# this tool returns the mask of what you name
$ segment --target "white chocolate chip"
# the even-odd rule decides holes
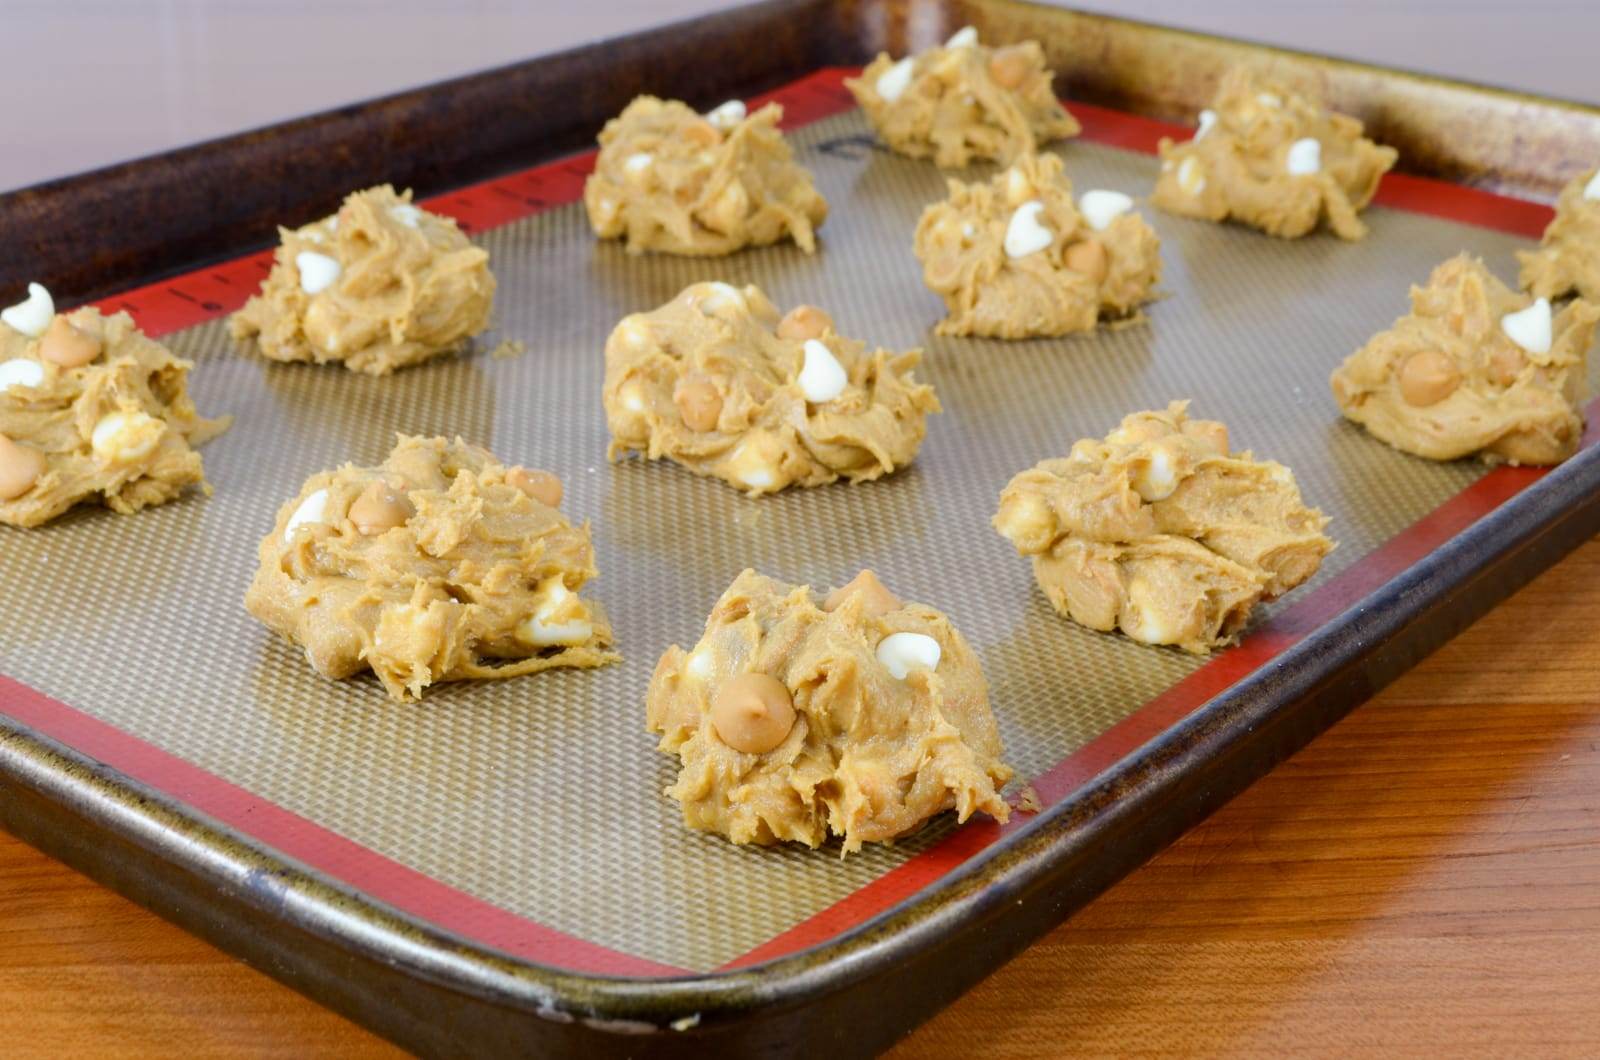
[[[739,482],[752,489],[765,490],[775,485],[777,478],[774,468],[757,453],[753,451],[749,443],[740,443],[730,456],[730,464]]]
[[[315,295],[332,285],[341,275],[341,266],[336,259],[316,252],[302,251],[296,255],[295,261],[300,277],[300,286],[305,293]]]
[[[0,394],[15,386],[38,387],[44,382],[44,371],[41,363],[25,358],[17,358],[0,363]]]
[[[1165,446],[1157,444],[1150,448],[1148,460],[1138,467],[1132,478],[1132,484],[1136,492],[1148,503],[1165,499],[1171,495],[1178,485],[1176,470],[1171,453]]]
[[[945,48],[952,49],[972,47],[978,44],[979,38],[977,30],[971,26],[966,26],[954,33],[946,42]]]
[[[747,117],[747,108],[744,102],[737,99],[729,100],[718,106],[706,114],[706,119],[716,128],[723,131],[731,130]]]
[[[325,242],[325,237],[321,231],[313,226],[308,226],[299,230],[297,234],[302,238],[308,241],[319,244]]]
[[[1080,198],[1079,208],[1089,226],[1096,231],[1103,231],[1119,216],[1132,208],[1133,200],[1125,194],[1114,190],[1094,189],[1085,192]]]
[[[910,85],[913,72],[913,59],[908,57],[894,64],[879,77],[875,85],[876,92],[884,101],[892,102],[898,99]]]
[[[408,203],[394,206],[390,208],[390,214],[398,223],[411,228],[419,228],[423,212],[420,208]]]
[[[0,311],[0,320],[13,329],[27,336],[36,338],[42,336],[48,328],[55,313],[53,300],[47,289],[38,283],[29,283],[28,288],[28,298],[24,301]]]
[[[1048,248],[1054,240],[1054,233],[1040,222],[1039,217],[1044,208],[1044,204],[1036,199],[1019,206],[1010,219],[1004,239],[1004,250],[1008,257],[1018,259]]]
[[[876,651],[877,658],[895,679],[902,680],[911,672],[936,670],[942,653],[938,640],[926,635],[912,632],[898,632],[889,635],[879,642]]]
[[[799,385],[808,402],[818,404],[831,401],[844,391],[848,383],[848,376],[844,368],[825,344],[815,339],[810,339],[803,344],[804,360],[798,379]]]
[[[1007,170],[1006,179],[1006,193],[1008,203],[1013,206],[1018,206],[1033,197],[1033,189],[1027,176],[1018,168],[1013,167]]]
[[[1161,645],[1174,643],[1180,639],[1180,631],[1167,622],[1158,590],[1151,583],[1140,577],[1133,577],[1127,587],[1129,609],[1132,613],[1128,622],[1124,623],[1124,630],[1132,639],[1146,644]]]
[[[1198,195],[1206,188],[1206,179],[1197,160],[1191,156],[1182,160],[1177,169],[1177,182],[1181,190],[1190,195]]]
[[[704,314],[716,316],[745,311],[747,304],[742,293],[736,288],[724,282],[714,281],[706,285],[710,290],[699,299],[698,306]]]
[[[517,627],[517,636],[525,642],[538,647],[571,646],[582,644],[592,636],[593,624],[582,616],[585,612],[581,604],[566,587],[561,575],[552,575],[541,583],[536,593],[537,603],[533,613]],[[565,620],[557,620],[557,614],[564,609],[570,614]]]
[[[1308,175],[1318,173],[1321,167],[1321,146],[1319,141],[1314,138],[1303,138],[1291,143],[1286,156],[1286,171],[1292,175]]]
[[[971,222],[967,222],[962,225],[961,233],[964,240],[970,240],[975,237],[977,229]]]
[[[328,492],[325,488],[316,490],[305,498],[296,509],[286,524],[283,536],[285,543],[291,541],[297,530],[303,526],[324,523],[326,519],[326,512],[328,501]]]
[[[1549,353],[1552,343],[1552,314],[1549,300],[1541,297],[1524,309],[1503,316],[1500,322],[1503,333],[1523,349],[1531,353],[1541,355]]]
[[[91,447],[97,458],[106,463],[127,463],[142,459],[155,449],[164,431],[164,423],[141,411],[125,412],[118,411],[102,416],[91,431]]]
[[[1257,101],[1263,106],[1272,109],[1279,109],[1282,105],[1282,100],[1276,94],[1268,92],[1262,92],[1257,95]]]
[[[328,218],[326,223],[330,232],[337,233],[339,226],[339,219],[337,215],[333,215]]]
[[[697,649],[688,656],[685,670],[689,675],[702,680],[710,678],[712,670],[712,664],[711,653],[704,649]]]
[[[634,314],[621,321],[617,327],[616,332],[623,344],[632,350],[641,351],[648,349],[651,343],[651,336],[647,325],[639,314]]]
[[[1216,123],[1217,115],[1215,111],[1208,108],[1200,111],[1198,115],[1198,127],[1193,139],[1199,140],[1209,133]]]
[[[640,152],[630,156],[623,162],[623,168],[629,180],[636,184],[644,183],[653,165],[653,156],[648,153]]]
[[[621,400],[624,408],[631,412],[638,413],[644,412],[646,407],[639,383],[635,381],[630,381],[621,388],[620,393]]]
[[[596,200],[594,212],[596,223],[603,227],[611,225],[617,218],[620,211],[620,203],[615,199],[608,197],[601,197]]]
[[[1582,196],[1587,200],[1600,200],[1600,170],[1598,170],[1590,179],[1586,185]]]

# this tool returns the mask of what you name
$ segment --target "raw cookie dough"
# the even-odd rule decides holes
[[[1041,46],[1034,40],[996,49],[981,44],[970,26],[954,35],[944,46],[896,61],[881,53],[857,78],[844,81],[886,144],[895,151],[916,158],[932,158],[939,167],[961,167],[978,158],[1006,162],[1051,141],[1077,135],[1081,127],[1056,98]]]
[[[1097,189],[1085,192],[1077,205],[1059,157],[1026,155],[986,183],[949,182],[950,198],[926,208],[915,232],[915,253],[922,263],[924,283],[944,299],[949,315],[935,328],[939,334],[988,336],[1010,339],[1060,335],[1094,328],[1101,320],[1127,317],[1152,298],[1151,290],[1160,278],[1159,239],[1151,227],[1132,209],[1133,201],[1120,192]]]
[[[827,216],[827,205],[808,171],[797,163],[778,126],[783,107],[771,102],[747,117],[743,102],[730,100],[704,117],[682,103],[642,95],[603,128],[595,169],[585,185],[584,201],[593,230],[602,239],[625,237],[628,253],[651,251],[696,256],[726,255],[745,247],[769,245],[790,237],[806,254],[815,251],[814,231]]]
[[[1179,144],[1163,137],[1158,148],[1163,164],[1151,202],[1169,212],[1212,221],[1235,220],[1281,238],[1296,238],[1311,232],[1323,218],[1337,236],[1351,241],[1363,237],[1368,230],[1356,214],[1370,202],[1384,173],[1396,163],[1397,151],[1363,138],[1360,120],[1328,111],[1319,104],[1237,66],[1224,75],[1213,109],[1201,111],[1199,128],[1191,141]]]
[[[1511,291],[1473,257],[1464,253],[1437,266],[1425,286],[1411,288],[1412,311],[1353,354],[1332,374],[1331,387],[1344,415],[1396,448],[1438,461],[1476,454],[1487,460],[1526,464],[1554,464],[1574,454],[1582,433],[1587,354],[1600,308],[1578,299],[1554,315],[1546,299],[1535,300]]]
[[[0,315],[0,523],[24,527],[40,526],[81,502],[96,501],[123,515],[172,500],[193,485],[210,494],[196,447],[225,430],[230,419],[200,419],[189,395],[187,377],[192,365],[140,332],[127,312],[105,316],[92,306],[58,314],[46,289],[33,283],[29,299]]]
[[[1309,579],[1335,545],[1322,532],[1328,520],[1320,511],[1304,506],[1293,473],[1280,463],[1256,460],[1249,451],[1230,453],[1227,428],[1221,422],[1188,419],[1184,400],[1164,410],[1131,414],[1103,440],[1077,441],[1067,458],[1047,460],[1013,478],[1003,492],[993,526],[1033,561],[1036,580],[1056,610],[1097,631],[1119,629],[1135,640],[1205,654],[1239,634],[1257,601],[1274,599]]]
[[[410,191],[398,196],[389,184],[350,194],[337,214],[295,230],[280,228],[281,244],[263,289],[230,319],[230,332],[238,341],[257,335],[260,353],[277,361],[341,362],[352,370],[380,376],[454,350],[488,327],[495,286],[486,251],[470,243],[453,220],[412,206]]]
[[[839,335],[825,311],[802,304],[782,318],[760,289],[714,282],[693,284],[672,301],[649,313],[632,315],[622,320],[607,341],[603,402],[611,435],[611,460],[636,449],[649,459],[668,458],[699,474],[718,477],[754,496],[777,491],[791,485],[820,486],[843,477],[855,482],[875,479],[911,462],[922,444],[927,414],[941,410],[932,388],[912,377],[922,351],[891,353]]]
[[[817,848],[832,834],[843,837],[843,853],[910,833],[936,814],[955,809],[961,821],[980,810],[1004,822],[1010,811],[998,792],[1013,772],[1000,761],[1001,745],[978,658],[945,615],[928,606],[900,601],[867,570],[819,604],[806,586],[791,586],[746,569],[718,601],[693,652],[672,645],[659,660],[646,698],[647,728],[661,735],[660,750],[681,756],[682,770],[666,794],[680,802],[689,827],[723,834],[737,844],[797,841]]]
[[[1558,199],[1555,216],[1544,232],[1539,251],[1518,251],[1517,256],[1521,264],[1519,286],[1539,297],[1557,299],[1573,293],[1592,301],[1600,301],[1600,169],[1595,169],[1567,184]]]
[[[596,668],[619,659],[607,649],[612,633],[599,605],[578,598],[577,591],[597,573],[587,525],[573,527],[558,509],[562,484],[547,472],[504,466],[488,451],[460,440],[403,436],[383,464],[372,469],[349,465],[310,477],[298,495],[280,508],[273,531],[259,545],[260,567],[244,599],[247,610],[271,629],[303,647],[310,665],[327,678],[342,679],[370,667],[395,701],[419,697],[431,683],[472,678],[506,678],[558,667]]]

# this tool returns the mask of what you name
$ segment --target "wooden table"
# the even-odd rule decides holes
[[[1003,1058],[1064,1054],[1259,1053],[1593,1056],[1600,1052],[1600,540],[1585,546],[910,1037],[896,1055]],[[0,833],[0,1044],[12,1058],[95,1054],[245,1056],[374,1056],[395,1052],[375,1037]]]

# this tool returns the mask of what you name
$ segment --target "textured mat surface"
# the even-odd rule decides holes
[[[1143,210],[1162,236],[1166,293],[1142,324],[1066,340],[1009,343],[932,337],[941,306],[922,286],[909,242],[921,206],[945,194],[938,170],[875,150],[854,111],[790,134],[833,208],[814,258],[786,245],[718,260],[627,258],[616,244],[596,245],[576,205],[480,234],[500,281],[495,328],[473,355],[374,380],[335,369],[270,364],[231,347],[220,321],[168,337],[176,351],[198,362],[192,389],[204,414],[234,413],[237,426],[203,452],[216,493],[127,518],[85,509],[40,532],[0,528],[0,671],[395,860],[512,912],[618,950],[697,971],[720,966],[857,889],[949,830],[943,820],[908,842],[840,860],[836,849],[743,849],[685,829],[661,792],[676,768],[643,730],[643,697],[654,662],[669,643],[692,644],[713,601],[744,566],[826,589],[870,565],[901,595],[946,609],[983,658],[1008,757],[1023,780],[1057,762],[1197,666],[1193,658],[1082,630],[1055,616],[1033,586],[1029,566],[988,526],[1001,488],[1013,472],[1110,428],[1124,413],[1191,396],[1195,414],[1228,422],[1235,444],[1290,465],[1339,542],[1319,584],[1482,474],[1477,464],[1436,465],[1391,451],[1340,420],[1325,381],[1340,359],[1405,310],[1407,285],[1462,248],[1511,277],[1513,236],[1376,208],[1370,238],[1356,245],[1321,236],[1292,243]],[[395,706],[370,678],[330,684],[246,615],[240,602],[276,507],[310,474],[345,461],[378,462],[398,432],[457,434],[564,477],[568,516],[592,520],[601,574],[590,590],[608,606],[626,662],[608,669],[436,688],[419,704]],[[781,308],[808,301],[830,309],[843,333],[895,348],[926,347],[922,370],[945,404],[913,469],[884,481],[751,499],[664,463],[607,465],[599,395],[604,338],[621,315],[657,305],[701,278],[760,284]],[[1077,187],[1149,191],[1155,159],[1081,142],[1059,146]],[[525,355],[497,360],[484,353],[505,337],[527,343]]]

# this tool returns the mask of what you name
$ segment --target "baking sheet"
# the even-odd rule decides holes
[[[1339,420],[1325,378],[1343,356],[1406,309],[1405,288],[1462,248],[1482,255],[1503,278],[1512,276],[1515,236],[1376,207],[1367,214],[1373,233],[1358,245],[1323,237],[1291,242],[1143,210],[1162,237],[1166,293],[1146,324],[1069,339],[1013,343],[933,337],[940,304],[921,284],[910,235],[922,205],[945,194],[941,172],[872,148],[864,120],[853,110],[790,134],[833,209],[812,259],[787,245],[719,259],[628,258],[616,244],[595,244],[578,206],[565,207],[480,234],[500,283],[495,326],[473,355],[374,380],[331,368],[270,364],[233,348],[220,321],[168,336],[173,349],[197,362],[192,389],[204,414],[234,413],[236,427],[204,450],[215,492],[128,518],[82,509],[41,532],[0,528],[0,671],[389,858],[508,911],[617,950],[695,972],[718,968],[860,888],[949,832],[948,818],[908,841],[841,860],[836,849],[743,849],[681,827],[676,806],[659,795],[677,767],[643,730],[643,695],[656,658],[669,643],[692,644],[711,604],[743,566],[826,588],[871,565],[899,594],[946,609],[983,659],[1008,757],[1022,781],[1054,764],[1198,666],[1194,658],[1083,630],[1055,616],[1033,586],[1029,567],[987,524],[1009,475],[1112,425],[1126,412],[1192,396],[1196,415],[1228,421],[1235,443],[1290,465],[1340,544],[1313,586],[1341,570],[1480,476],[1477,464],[1437,465],[1396,453]],[[329,684],[244,613],[240,601],[275,509],[308,475],[346,460],[378,462],[397,432],[457,434],[564,477],[568,516],[592,519],[601,574],[591,592],[608,606],[626,662],[607,669],[435,688],[421,704],[392,705],[371,678]],[[751,499],[664,463],[607,465],[599,396],[604,338],[621,315],[655,306],[698,279],[759,283],[782,308],[804,300],[829,308],[844,333],[895,348],[926,347],[923,369],[945,404],[914,467],[885,481]],[[1109,186],[1142,196],[1154,183],[1154,158],[1078,141],[1058,146],[1078,189]],[[494,360],[486,352],[507,337],[528,345],[522,357]]]

